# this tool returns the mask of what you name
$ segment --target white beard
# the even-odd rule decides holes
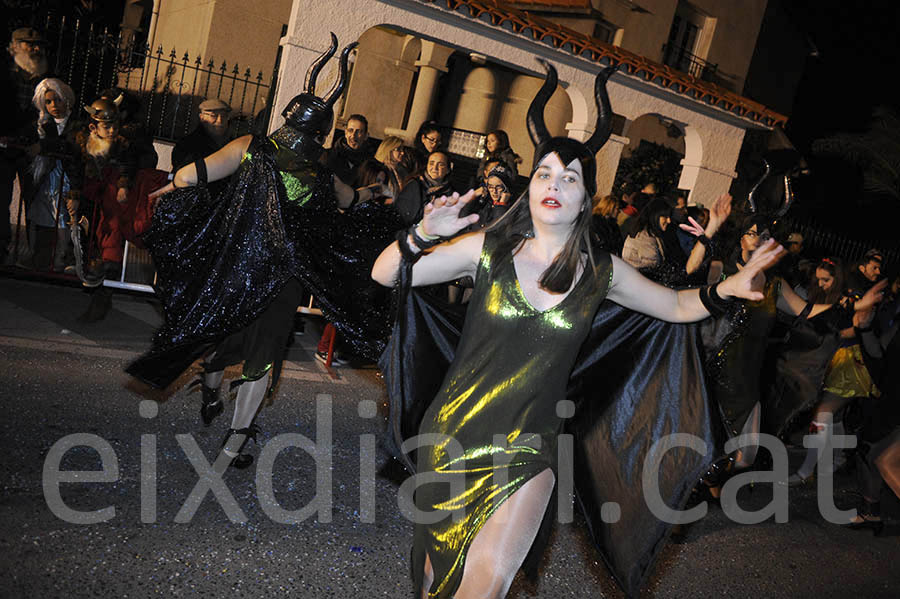
[[[94,133],[91,133],[87,141],[85,148],[88,154],[97,158],[104,158],[108,155],[113,144],[113,141],[101,138]]]
[[[32,77],[41,76],[47,72],[48,66],[46,56],[42,55],[34,55],[30,53],[21,51],[14,54],[14,60],[17,66],[29,73]]]

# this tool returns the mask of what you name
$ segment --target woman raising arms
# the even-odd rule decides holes
[[[420,434],[435,434],[449,441],[418,449],[418,471],[431,474],[430,482],[416,487],[415,502],[420,512],[446,516],[431,524],[416,523],[412,572],[423,597],[503,597],[536,538],[557,478],[556,444],[563,420],[557,410],[578,353],[601,301],[606,298],[633,310],[672,322],[700,321],[731,298],[759,299],[757,275],[774,260],[780,249],[774,242],[763,245],[741,272],[711,288],[677,291],[652,283],[620,259],[604,254],[593,256],[589,234],[590,204],[596,185],[595,155],[608,137],[610,109],[604,83],[614,69],[601,70],[596,88],[600,115],[597,132],[585,144],[568,138],[551,138],[543,123],[542,110],[557,84],[555,69],[545,62],[548,78],[529,110],[529,130],[537,148],[528,190],[493,228],[440,243],[478,220],[476,215],[459,218],[460,211],[474,196],[474,192],[438,198],[425,207],[423,219],[382,252],[371,271],[374,279],[384,285],[393,285],[403,260],[416,260],[411,271],[412,286],[435,284],[471,275],[476,282],[455,356],[438,393],[421,418]],[[463,518],[448,517],[461,510]],[[463,486],[452,484],[462,476]]]

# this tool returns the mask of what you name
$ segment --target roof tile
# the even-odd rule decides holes
[[[602,64],[618,64],[627,73],[725,110],[742,117],[751,119],[767,126],[784,125],[788,118],[754,101],[712,83],[704,81],[613,45],[552,22],[529,12],[515,8],[512,4],[547,5],[561,7],[590,7],[590,0],[545,0],[530,2],[517,2],[510,0],[506,3],[495,0],[416,0],[424,4],[432,4],[516,33],[573,55],[583,57]]]

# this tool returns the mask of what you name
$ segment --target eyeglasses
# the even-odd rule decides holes
[[[424,136],[423,134],[423,138],[434,144],[439,144],[441,140],[441,138],[440,137],[436,137]]]
[[[494,192],[501,193],[505,191],[506,191],[506,187],[503,185],[487,185],[486,187],[489,192]]]

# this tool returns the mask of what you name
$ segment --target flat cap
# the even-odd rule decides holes
[[[29,27],[23,27],[13,31],[11,39],[12,42],[17,42],[26,41],[33,42],[37,41],[40,42],[44,41],[43,35],[36,29]]]
[[[230,112],[231,110],[230,106],[223,101],[217,98],[207,99],[200,103],[198,107],[200,111],[214,111],[221,110],[226,112]]]

